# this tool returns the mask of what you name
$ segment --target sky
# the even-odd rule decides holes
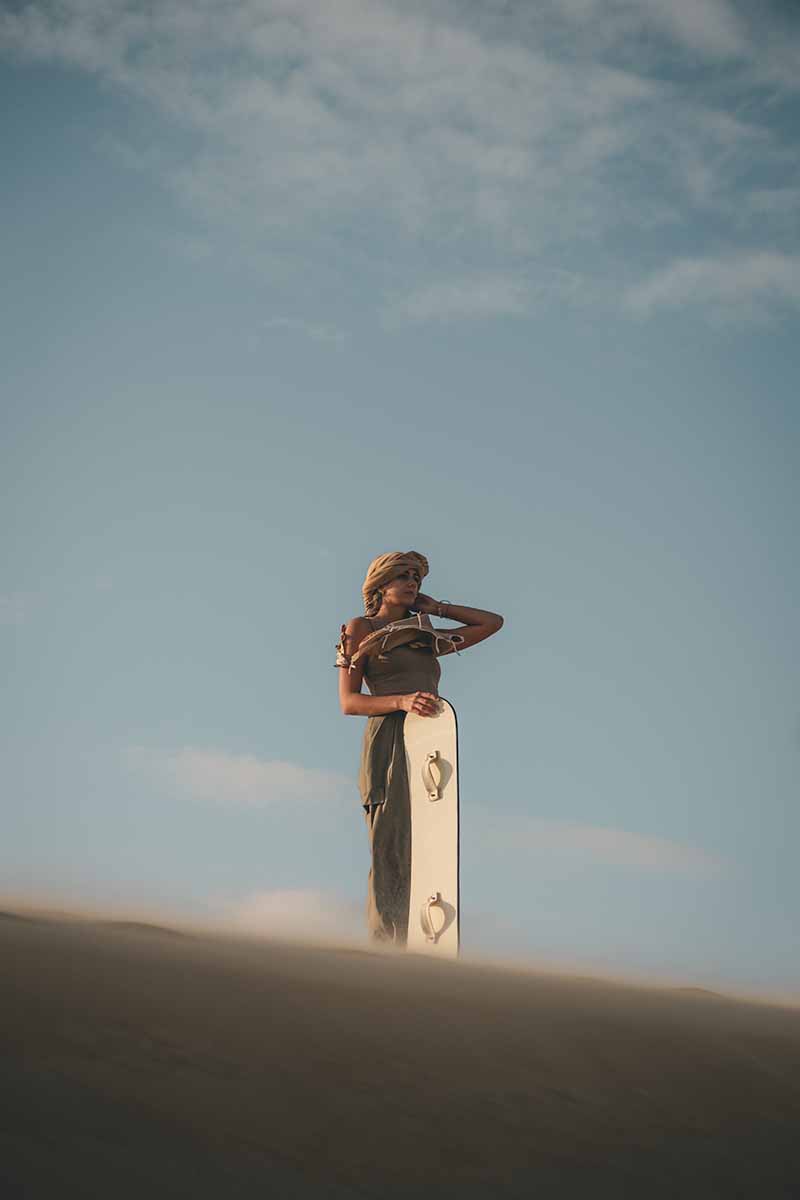
[[[65,0],[7,3],[0,9],[0,123],[3,143],[0,655],[3,663],[0,888],[5,896],[114,909],[138,907],[254,931],[361,937],[369,846],[355,782],[363,720],[339,714],[333,658],[340,624],[361,611],[360,586],[370,559],[388,550],[416,549],[430,558],[429,595],[504,614],[499,635],[443,664],[442,690],[459,712],[464,953],[800,996],[797,778],[800,765],[798,492],[800,319],[800,15],[792,3],[709,0],[543,0],[543,4],[292,0]]]

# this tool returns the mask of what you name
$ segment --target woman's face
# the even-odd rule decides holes
[[[421,580],[419,570],[410,563],[400,567],[398,573],[383,589],[383,600],[385,604],[407,608],[413,607],[419,590]]]

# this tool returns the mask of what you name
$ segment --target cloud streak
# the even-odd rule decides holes
[[[194,213],[232,228],[249,240],[347,256],[349,270],[374,271],[374,245],[401,281],[391,311],[411,321],[522,314],[527,287],[545,262],[565,268],[614,231],[680,230],[704,214],[733,236],[749,218],[763,237],[786,235],[785,206],[772,176],[788,154],[753,89],[796,87],[791,65],[800,59],[797,35],[777,39],[768,22],[752,20],[726,0],[552,0],[538,5],[477,6],[393,0],[230,0],[223,21],[211,0],[174,0],[168,5],[145,6],[132,0],[37,0],[0,17],[0,47],[21,59],[58,62],[88,72],[147,101],[162,118],[160,147],[128,152],[134,163],[149,162]],[[680,80],[667,67],[688,61],[715,64],[714,88]],[[654,311],[628,278],[629,310]],[[603,267],[619,281],[629,269],[629,253]],[[773,201],[766,206],[748,198],[769,191]],[[746,96],[752,116],[736,114]],[[786,178],[785,191],[795,192],[799,180]],[[115,158],[127,154],[117,137]],[[483,282],[464,288],[465,275]]]
[[[450,281],[426,286],[402,298],[389,312],[390,317],[398,317],[418,322],[445,321],[466,318],[482,318],[494,316],[522,316],[528,311],[529,301],[524,284],[511,278],[489,276]]]
[[[266,333],[275,332],[284,332],[301,334],[311,340],[325,344],[340,344],[347,339],[344,331],[334,326],[310,322],[297,318],[283,317],[269,318],[263,322],[262,328]]]
[[[258,808],[275,806],[285,802],[324,802],[354,794],[354,783],[345,776],[276,759],[263,759],[253,755],[239,755],[221,751],[188,746],[174,751],[161,751],[139,746],[129,748],[126,756],[129,768],[145,774],[174,793],[192,800],[210,802],[235,807]]]
[[[748,55],[747,31],[733,7],[727,0],[670,0],[669,5],[657,0],[622,0],[608,6],[616,18],[618,36],[623,37],[638,27],[643,34],[656,33],[695,54],[719,59],[742,58]]]
[[[775,305],[800,305],[800,256],[761,252],[753,252],[715,258],[681,259],[660,270],[628,290],[625,301],[629,309],[638,315],[646,316],[659,309],[669,309],[692,303],[712,306],[714,313],[732,316],[766,316]]]
[[[0,626],[15,626],[22,625],[28,617],[31,607],[31,598],[28,594],[19,592],[0,593]]]
[[[590,864],[630,868],[660,873],[697,874],[716,874],[722,867],[721,860],[698,847],[651,835],[621,829],[566,822],[534,820],[512,830],[492,835],[492,842],[524,852],[565,858]]]
[[[315,889],[273,889],[256,891],[240,898],[227,900],[216,906],[225,925],[245,933],[295,939],[332,940],[365,940],[365,928],[361,905],[348,901],[338,895]]]

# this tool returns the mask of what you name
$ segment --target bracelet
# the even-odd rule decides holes
[[[438,607],[437,614],[439,618],[444,618],[445,615],[442,609],[450,606],[451,602],[447,601],[438,601]]]

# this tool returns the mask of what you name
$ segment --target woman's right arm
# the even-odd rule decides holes
[[[346,715],[360,715],[367,716],[382,715],[402,710],[431,716],[437,711],[438,703],[433,695],[422,692],[376,696],[362,694],[363,676],[363,662],[358,661],[351,671],[347,666],[339,666],[339,699],[342,712]],[[345,628],[346,654],[348,658],[355,654],[361,641],[370,631],[369,623],[363,618],[353,618]]]

